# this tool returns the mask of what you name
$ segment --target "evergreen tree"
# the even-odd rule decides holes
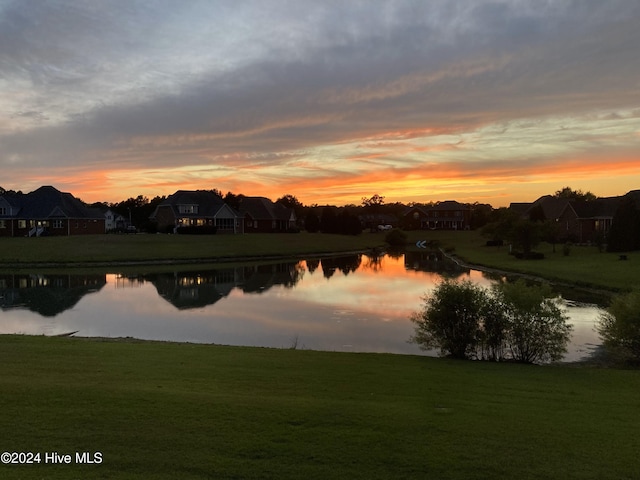
[[[608,246],[608,251],[613,252],[620,252],[636,250],[640,249],[640,212],[632,198],[625,198],[614,214],[611,228],[609,233]]]

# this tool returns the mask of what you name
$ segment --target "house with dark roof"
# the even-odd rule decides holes
[[[219,233],[243,233],[243,226],[242,217],[237,212],[224,202],[222,198],[210,191],[200,190],[195,191],[179,190],[170,196],[157,206],[150,219],[157,222],[158,230],[162,232],[168,232],[179,233],[180,229],[187,227],[200,227],[204,230]]]
[[[296,227],[296,216],[294,210],[279,203],[274,203],[270,199],[263,197],[241,197],[239,205],[239,209],[244,221],[244,233],[261,233],[284,232],[290,231]]]
[[[539,216],[544,220],[555,221],[559,226],[559,232],[562,239],[580,243],[595,242],[598,235],[606,239],[612,224],[616,211],[625,197],[637,198],[637,204],[640,208],[640,191],[632,191],[623,196],[597,198],[593,200],[575,200],[555,197],[548,195],[539,198],[531,203],[511,203],[510,208],[525,217]]]
[[[451,200],[439,202],[432,206],[417,206],[409,207],[403,214],[404,219],[403,224],[405,228],[414,229],[447,230],[464,230],[470,228],[471,209],[469,205],[464,204]]]
[[[90,208],[71,194],[62,192],[51,186],[43,186],[27,194],[7,192],[0,196],[0,236],[16,237],[49,235],[58,236],[95,234],[105,233],[105,217],[99,210]]]

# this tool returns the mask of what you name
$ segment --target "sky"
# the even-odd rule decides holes
[[[168,195],[180,189],[209,189],[277,198],[289,193],[305,204],[360,204],[363,197],[383,194],[386,203],[452,200],[489,203],[495,207],[532,200],[567,186],[603,196],[621,195],[640,186],[640,4],[637,0],[518,1],[237,0],[0,0],[0,187],[28,192],[50,184],[88,202],[117,202],[133,196]]]

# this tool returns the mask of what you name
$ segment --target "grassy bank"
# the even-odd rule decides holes
[[[262,258],[272,256],[298,256],[310,254],[360,251],[385,245],[383,233],[364,233],[358,236],[303,233],[297,234],[260,234],[195,236],[173,235],[101,235],[77,237],[17,238],[0,238],[0,270],[49,264],[64,265],[96,265],[150,262],[176,262],[197,260],[202,263],[244,258]],[[557,246],[555,252],[550,244],[543,243],[535,249],[545,254],[545,260],[520,260],[507,254],[508,247],[486,247],[484,238],[476,231],[409,231],[409,250],[421,250],[414,245],[417,240],[436,240],[444,247],[452,247],[459,258],[471,264],[534,275],[575,285],[616,290],[628,290],[639,285],[640,255],[628,254],[628,261],[621,261],[618,254],[600,253],[595,247],[573,246],[568,256],[563,255],[561,246]]]
[[[326,253],[359,250],[370,248],[384,244],[384,237],[380,234],[364,234],[356,236],[299,233],[301,234],[262,234],[193,236],[185,235],[99,235],[67,237],[17,238],[0,238],[0,265],[18,265],[42,263],[59,263],[63,264],[82,263],[90,264],[101,263],[135,262],[197,259],[212,261],[234,257],[251,257],[297,255],[312,253]]]
[[[535,250],[545,254],[544,260],[522,260],[508,254],[508,247],[485,247],[486,239],[481,236],[479,232],[425,231],[409,232],[410,250],[420,250],[414,245],[417,240],[437,240],[442,247],[453,247],[453,254],[468,263],[513,272],[523,273],[580,286],[601,288],[624,291],[640,285],[640,253],[629,253],[627,261],[620,261],[619,254],[599,252],[595,246],[572,246],[569,255],[565,256],[562,251],[562,245],[557,245],[554,253],[552,244],[542,243]]]
[[[338,353],[82,339],[4,336],[0,338],[0,451],[40,452],[42,461],[34,465],[0,465],[2,479],[44,478],[181,479],[391,478],[486,479],[509,478],[534,479],[620,479],[637,477],[637,433],[640,428],[640,372],[632,371],[459,362],[412,356]],[[100,451],[103,463],[95,465],[44,465],[44,452],[72,453]]]

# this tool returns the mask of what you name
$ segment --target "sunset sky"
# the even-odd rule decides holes
[[[640,4],[637,0],[516,1],[380,1],[104,0],[0,0],[0,187],[28,192],[48,184],[86,200],[116,202],[136,195],[168,195],[179,189],[211,189],[276,198],[290,193],[306,204],[356,204],[375,193],[386,196],[386,202],[454,200],[503,206],[512,201],[530,201],[568,185],[603,196],[619,195],[640,187]]]

